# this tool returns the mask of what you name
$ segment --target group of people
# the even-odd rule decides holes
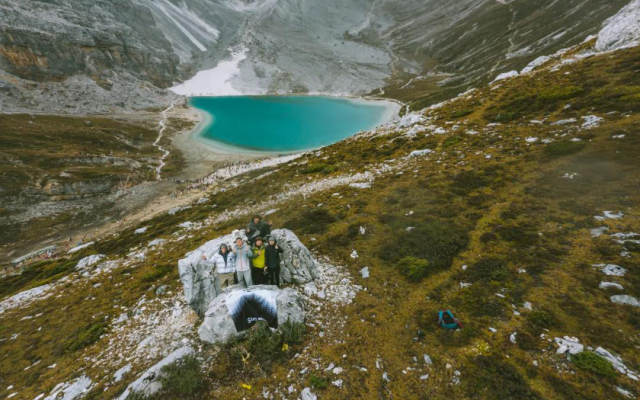
[[[246,229],[247,241],[240,237],[236,237],[234,245],[221,244],[217,253],[210,257],[203,253],[200,262],[204,263],[207,268],[211,268],[215,285],[218,291],[233,284],[238,283],[245,287],[262,284],[266,284],[280,286],[280,256],[284,251],[277,243],[276,238],[270,235],[271,231],[271,224],[264,221],[258,216],[254,216]]]

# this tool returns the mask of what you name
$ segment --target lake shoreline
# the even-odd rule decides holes
[[[205,148],[209,151],[222,157],[227,156],[245,156],[243,160],[236,161],[244,161],[257,158],[272,157],[291,154],[302,153],[319,149],[333,143],[321,146],[302,149],[277,151],[259,150],[231,145],[222,141],[203,137],[207,129],[213,122],[213,115],[206,111],[189,104],[189,109],[197,113],[199,118],[199,122],[189,135],[190,139],[198,144],[196,146]],[[398,101],[391,99],[385,99],[365,97],[328,95],[329,94],[308,95],[304,94],[286,95],[249,95],[215,96],[219,97],[322,97],[334,99],[343,99],[353,104],[362,105],[370,105],[375,102],[378,105],[382,105],[384,109],[375,125],[369,128],[361,130],[335,142],[347,139],[363,131],[371,130],[390,122],[397,118],[405,105]],[[191,98],[207,98],[213,96],[191,96]]]

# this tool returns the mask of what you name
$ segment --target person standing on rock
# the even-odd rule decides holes
[[[265,261],[266,254],[266,250],[262,238],[258,236],[255,240],[255,244],[252,249],[253,254],[252,259],[252,269],[251,267],[253,282],[256,284],[264,284],[266,280]]]
[[[271,285],[276,285],[279,289],[280,285],[280,256],[284,251],[277,243],[275,237],[271,236],[268,239],[268,244],[265,250],[265,266],[267,274],[268,281],[267,283]]]
[[[236,240],[236,245],[232,248],[235,264],[236,274],[238,279],[238,283],[244,286],[245,288],[253,285],[253,282],[251,274],[251,260],[253,257],[252,249],[248,244],[244,242],[242,238],[238,237]]]
[[[255,242],[257,237],[265,237],[271,233],[271,222],[268,223],[261,220],[261,217],[256,215],[252,219],[248,225],[246,229],[246,233],[250,244],[253,245]]]
[[[198,263],[203,265],[202,271],[210,271],[212,278],[213,276],[214,286],[217,294],[221,292],[219,272],[216,268],[215,262],[211,260],[207,257],[206,253],[202,253],[200,262]]]
[[[235,268],[234,257],[230,257],[228,247],[226,244],[222,244],[219,249],[219,252],[213,256],[213,266],[217,269],[220,279],[220,284],[221,288],[225,288],[234,284],[234,276]]]

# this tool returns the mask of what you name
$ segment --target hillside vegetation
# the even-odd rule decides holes
[[[14,254],[25,254],[48,238],[54,238],[64,231],[68,234],[76,230],[119,215],[114,208],[115,195],[118,190],[123,191],[146,181],[154,181],[161,152],[153,145],[158,135],[155,121],[98,117],[72,117],[26,114],[5,114],[0,116],[0,215],[0,261],[8,261],[7,251],[14,250]],[[167,159],[163,171],[163,177],[171,177],[185,165],[179,152],[175,150]],[[175,118],[169,121],[170,133],[185,129],[185,122]],[[168,146],[169,139],[164,137],[160,145]]]
[[[612,302],[614,294],[640,298],[639,242],[640,205],[640,47],[576,60],[573,52],[537,71],[477,89],[439,106],[420,111],[411,122],[388,125],[303,156],[279,167],[256,171],[225,181],[224,187],[190,207],[146,221],[143,234],[129,229],[76,253],[66,259],[34,265],[20,275],[0,280],[1,298],[45,284],[56,285],[50,297],[0,313],[0,397],[17,391],[22,399],[50,393],[57,384],[87,375],[94,383],[85,398],[113,398],[150,365],[167,355],[162,346],[195,339],[196,316],[184,316],[184,325],[170,327],[177,334],[145,348],[139,343],[154,332],[146,330],[154,318],[164,321],[179,305],[182,287],[178,279],[177,260],[204,243],[244,225],[251,215],[269,210],[275,226],[292,229],[316,256],[347,271],[362,289],[348,305],[311,305],[312,319],[322,318],[323,324],[312,323],[282,344],[280,336],[272,347],[259,328],[244,341],[221,348],[199,346],[198,360],[187,359],[187,382],[179,378],[166,396],[178,398],[279,398],[295,398],[308,386],[322,399],[591,399],[636,397],[640,392],[638,381],[616,369],[596,351],[600,346],[621,357],[628,371],[640,371],[640,314],[636,306]],[[466,327],[453,333],[436,327],[437,310],[451,309]],[[105,254],[102,274],[77,272],[77,261],[91,254]],[[558,353],[555,338],[576,337],[587,351],[573,357]],[[627,270],[624,276],[606,276],[598,264],[614,264]],[[120,381],[114,381],[113,374],[129,362],[134,371]],[[619,283],[624,289],[599,288],[602,281]],[[124,313],[133,322],[124,329],[118,320]],[[150,240],[165,239],[163,246],[148,247]],[[371,276],[363,278],[359,270],[368,266]],[[332,364],[342,367],[341,373],[327,367]],[[268,353],[267,359],[246,355]],[[170,329],[161,322],[152,329]],[[155,291],[167,284],[164,295]]]

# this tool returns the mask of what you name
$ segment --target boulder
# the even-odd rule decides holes
[[[224,293],[213,300],[205,314],[205,318],[198,331],[201,340],[210,343],[223,343],[234,337],[241,335],[244,331],[238,331],[237,324],[229,309],[235,306],[239,297],[250,294],[262,296],[265,298],[274,298],[277,317],[277,326],[280,326],[288,320],[292,322],[303,323],[304,319],[303,303],[302,298],[298,292],[291,288],[280,289],[271,285],[258,285],[245,289],[238,288],[230,290],[225,290]]]
[[[82,270],[87,268],[95,264],[104,258],[105,258],[105,255],[101,254],[97,254],[95,255],[91,255],[83,258],[77,263],[76,268],[78,270]]]
[[[202,317],[208,309],[210,304],[219,294],[215,288],[214,277],[210,270],[200,262],[203,252],[209,258],[219,251],[220,245],[224,243],[230,246],[234,244],[237,237],[241,237],[246,240],[246,236],[243,231],[237,230],[229,234],[210,241],[191,252],[187,253],[185,257],[178,262],[179,275],[182,282],[187,303]],[[302,244],[294,233],[285,229],[273,230],[272,234],[284,251],[281,257],[281,280],[287,283],[303,283],[313,280],[317,277],[317,264],[306,247]]]
[[[315,280],[318,276],[318,270],[316,261],[311,255],[309,251],[292,231],[285,229],[277,229],[272,231],[271,236],[275,237],[278,244],[285,252],[281,255],[281,278],[288,283],[306,283]]]
[[[210,270],[200,262],[202,254],[206,254],[207,258],[211,258],[214,254],[218,252],[221,244],[232,245],[237,237],[247,238],[243,232],[236,230],[230,234],[217,238],[206,243],[195,250],[186,254],[185,258],[178,261],[178,267],[180,278],[184,288],[185,298],[188,304],[202,317],[206,311],[209,303],[219,295],[214,284],[214,277]]]

